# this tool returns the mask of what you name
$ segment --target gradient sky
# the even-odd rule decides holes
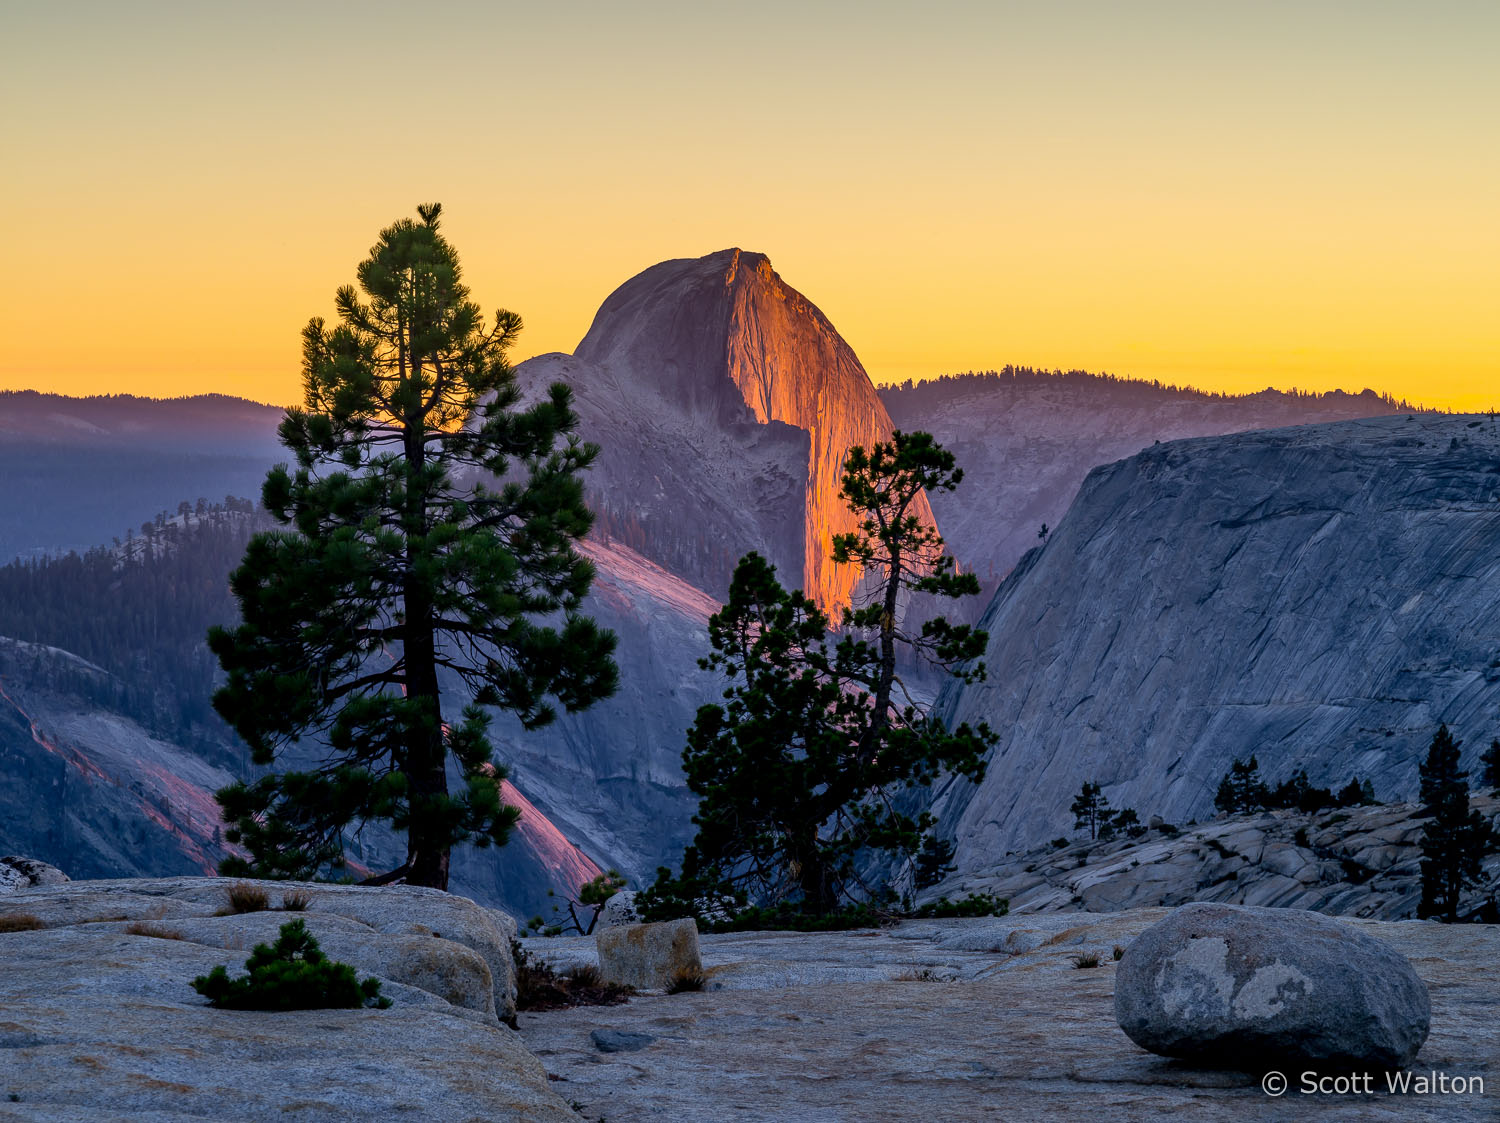
[[[767,253],[782,276],[823,308],[879,381],[1017,363],[1092,369],[1221,389],[1371,387],[1435,405],[1480,409],[1500,402],[1500,2],[1345,2],[776,3],[195,3],[15,3],[0,4],[0,199],[6,219],[0,287],[0,387],[161,395],[221,391],[282,404],[300,398],[299,330],[353,274],[381,225],[438,199],[480,305],[516,309],[528,324],[516,357],[573,347],[612,288],[653,262],[738,246]]]

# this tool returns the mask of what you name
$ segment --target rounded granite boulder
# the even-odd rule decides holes
[[[1181,907],[1142,934],[1126,949],[1115,975],[1116,1020],[1127,1035],[1144,1048],[1162,1055],[1242,1068],[1296,1061],[1336,1068],[1402,1068],[1413,1062],[1431,1027],[1428,990],[1405,957],[1389,945],[1341,921],[1307,911],[1196,903]]]

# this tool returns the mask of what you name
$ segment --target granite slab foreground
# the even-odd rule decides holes
[[[492,975],[482,955],[463,943],[428,933],[422,940],[391,918],[412,911],[474,942],[489,929],[457,926],[477,905],[428,890],[316,888],[332,911],[211,916],[227,885],[173,879],[132,883],[74,883],[11,894],[0,907],[0,919],[28,917],[49,927],[0,933],[0,1119],[50,1123],[150,1123],[192,1120],[321,1123],[374,1119],[467,1123],[477,1120],[563,1123],[577,1119],[513,1030],[496,1021]],[[394,1006],[386,1010],[230,1011],[212,1009],[191,987],[191,979],[223,963],[238,975],[249,950],[295,914],[381,981]]]
[[[521,1032],[562,1093],[589,1121],[775,1121],[787,1123],[897,1123],[979,1120],[1173,1120],[1177,1123],[1240,1120],[1492,1120],[1500,1116],[1500,991],[1493,978],[1500,955],[1500,931],[1494,926],[1350,921],[1356,928],[1389,941],[1410,959],[1432,994],[1432,1031],[1411,1072],[1484,1080],[1484,1094],[1390,1095],[1377,1074],[1371,1094],[1303,1094],[1293,1072],[1291,1089],[1274,1099],[1261,1090],[1259,1074],[1218,1071],[1156,1056],[1136,1047],[1117,1026],[1113,1012],[1113,947],[1127,944],[1168,910],[1142,909],[1110,914],[1064,914],[904,924],[876,933],[704,935],[702,951],[710,991],[638,997],[627,1005],[520,1015]],[[638,1051],[602,1053],[590,1036],[594,1030],[641,1032],[656,1039]],[[585,941],[530,940],[527,947],[561,963],[587,961]],[[1073,957],[1099,955],[1097,968],[1074,967]]]

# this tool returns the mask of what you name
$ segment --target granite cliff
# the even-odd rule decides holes
[[[1067,831],[1069,803],[1085,781],[1099,781],[1113,805],[1179,822],[1212,815],[1215,787],[1234,759],[1256,754],[1263,774],[1275,782],[1303,767],[1317,786],[1369,777],[1380,800],[1411,799],[1417,794],[1417,766],[1439,722],[1447,722],[1463,741],[1467,767],[1500,731],[1500,425],[1486,417],[1403,415],[1164,444],[1091,472],[1072,508],[1045,545],[1028,552],[986,609],[988,681],[944,692],[939,709],[949,721],[987,720],[1001,736],[981,785],[952,782],[936,796],[936,807],[957,842],[960,871],[973,871]]]
[[[800,584],[826,609],[846,605],[858,578],[852,567],[835,567],[830,558],[832,536],[854,526],[836,493],[847,448],[889,438],[893,425],[855,353],[818,309],[776,274],[766,256],[733,248],[700,258],[661,262],[629,280],[606,299],[574,355],[540,355],[517,368],[524,386],[537,387],[561,379],[575,388],[583,436],[602,446],[587,487],[602,536],[622,541],[653,562],[715,596],[723,596],[736,559],[756,549],[776,563],[786,583]],[[932,518],[924,499],[918,514]]]

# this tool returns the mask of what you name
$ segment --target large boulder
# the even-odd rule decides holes
[[[641,919],[635,903],[636,894],[629,890],[623,890],[611,896],[603,905],[597,927],[604,929],[639,924]]]
[[[1163,1055],[1246,1068],[1302,1061],[1331,1068],[1403,1068],[1413,1061],[1430,1031],[1430,1005],[1427,989],[1405,957],[1388,944],[1337,920],[1309,912],[1202,903],[1183,906],[1141,934],[1126,950],[1116,972],[1114,1000],[1117,1022],[1129,1037],[1144,1048]]]
[[[8,895],[25,889],[41,886],[49,886],[69,882],[69,877],[59,869],[47,863],[21,856],[9,855],[0,858],[0,896]]]
[[[606,981],[630,986],[644,990],[665,988],[680,975],[703,972],[696,922],[688,918],[673,921],[633,925],[605,929],[597,933],[596,940],[600,970]]]

